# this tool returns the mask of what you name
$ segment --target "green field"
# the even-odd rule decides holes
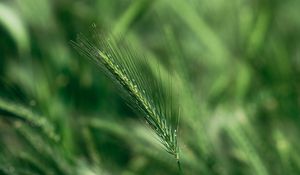
[[[294,0],[135,0],[0,0],[0,175],[265,175],[300,175],[300,0]]]

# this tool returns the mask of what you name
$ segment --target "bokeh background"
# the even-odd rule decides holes
[[[181,112],[179,135],[180,155],[184,175],[225,175],[246,174],[265,175],[300,174],[300,0],[294,0],[101,0],[0,0],[0,174],[94,175],[162,175],[178,173],[175,160],[167,154],[144,123],[141,116],[135,114],[118,94],[117,90],[111,82],[92,64],[71,47],[70,42],[80,33],[88,35],[92,24],[96,24],[99,30],[115,34],[122,34],[135,49],[143,53],[150,61],[158,62],[163,75],[174,78],[172,85],[177,89]]]

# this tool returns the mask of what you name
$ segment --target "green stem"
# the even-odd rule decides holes
[[[179,175],[183,175],[183,174],[180,161],[181,160],[177,159],[177,164],[179,172]]]

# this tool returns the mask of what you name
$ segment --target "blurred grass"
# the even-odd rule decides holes
[[[173,88],[177,92],[181,108],[179,142],[184,174],[259,174],[263,175],[300,174],[300,141],[298,137],[300,122],[300,2],[296,0],[281,1],[277,0],[234,0],[229,3],[223,0],[192,0],[188,1],[146,0],[126,0],[122,1],[108,0],[95,1],[63,0],[2,0],[0,6],[0,174],[117,174],[130,175],[177,174],[177,168],[170,156],[163,151],[151,133],[118,95],[113,85],[92,64],[80,57],[68,42],[75,39],[78,33],[88,34],[92,23],[96,23],[100,30],[123,34],[131,45],[146,56],[153,70],[160,64],[162,80],[172,77]]]

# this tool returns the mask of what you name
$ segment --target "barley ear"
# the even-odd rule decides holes
[[[108,35],[102,35],[94,32],[93,39],[89,40],[84,35],[79,35],[76,41],[71,43],[79,52],[86,56],[102,70],[115,84],[130,107],[139,114],[141,114],[149,127],[155,132],[157,137],[164,148],[169,154],[173,155],[175,159],[179,162],[179,157],[177,136],[179,117],[179,110],[178,105],[171,90],[170,86],[166,85],[162,80],[153,74],[153,72],[144,56],[133,50],[127,42],[121,37],[116,37]]]

